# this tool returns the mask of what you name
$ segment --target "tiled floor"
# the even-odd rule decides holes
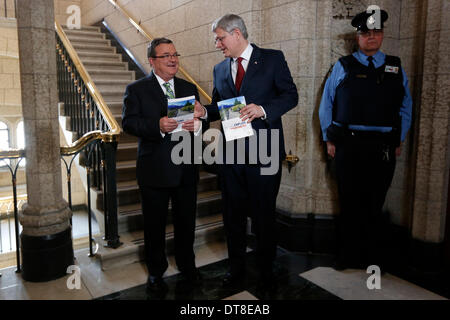
[[[165,275],[169,290],[165,297],[152,297],[145,294],[145,283],[148,275],[144,263],[135,263],[119,268],[102,271],[98,260],[87,256],[87,249],[76,251],[76,263],[80,267],[81,277],[81,289],[68,290],[67,283],[71,276],[44,283],[31,283],[22,280],[20,274],[15,273],[15,267],[1,270],[0,285],[0,300],[10,299],[79,300],[93,299],[102,300],[152,300],[156,299],[175,300],[219,300],[223,299],[240,300],[283,300],[287,301],[308,300],[397,299],[442,299],[438,295],[392,275],[386,274],[382,276],[382,289],[374,294],[366,288],[367,275],[364,270],[354,270],[336,271],[330,267],[333,261],[332,256],[309,256],[279,249],[275,265],[277,285],[273,290],[263,290],[258,283],[254,253],[248,252],[247,275],[245,282],[233,287],[223,288],[222,279],[227,270],[227,260],[226,245],[222,242],[205,244],[196,249],[196,261],[203,278],[201,284],[193,288],[185,287],[171,256],[169,260],[170,266]]]

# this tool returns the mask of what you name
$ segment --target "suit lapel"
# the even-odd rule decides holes
[[[250,82],[252,78],[259,69],[261,63],[260,59],[261,53],[260,49],[255,45],[252,44],[253,48],[253,51],[250,58],[246,73],[245,74],[242,82],[240,91],[240,95],[244,95],[244,93]]]
[[[188,95],[184,92],[184,88],[186,87],[183,86],[181,81],[176,77],[174,77],[174,81],[175,97],[178,98],[186,97]]]
[[[231,65],[233,62],[232,58],[228,58],[227,64],[226,62],[224,65],[225,69],[224,71],[225,79],[227,83],[235,96],[237,96],[237,93],[235,85],[233,81],[231,70]]]
[[[155,104],[161,107],[161,112],[162,116],[167,114],[167,99],[156,77],[153,72],[148,77],[150,85],[150,89],[153,90],[153,91],[158,98],[160,102]]]

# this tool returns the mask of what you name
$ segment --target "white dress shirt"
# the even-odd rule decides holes
[[[245,72],[247,72],[248,65],[250,60],[253,49],[252,45],[249,43],[246,48],[242,53],[242,54],[239,56],[243,58],[241,62],[241,64]],[[233,63],[231,65],[231,70],[233,81],[234,84],[236,80],[236,78],[238,66],[237,58],[231,58],[233,59]],[[261,105],[260,107],[265,115],[260,119],[265,120],[266,118],[266,113],[263,107]]]
[[[167,91],[165,86],[163,85],[167,82],[165,81],[155,73],[154,73],[156,78],[162,89],[165,95],[167,96]],[[173,78],[168,81],[167,81],[170,85],[170,87],[172,90],[174,94],[174,96],[176,96],[175,91],[174,83],[174,79]]]

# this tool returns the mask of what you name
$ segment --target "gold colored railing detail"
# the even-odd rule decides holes
[[[287,155],[285,160],[292,165],[295,165],[298,161],[299,163],[299,157],[291,154],[290,154],[288,155]]]
[[[0,160],[3,159],[16,159],[20,158],[25,157],[25,150],[21,149],[9,149],[7,150],[0,150]]]
[[[87,145],[93,141],[103,139],[104,134],[99,130],[95,130],[97,131],[92,131],[85,134],[79,139],[71,144],[72,145],[68,146],[61,147],[61,155],[67,156],[75,154],[81,150]]]
[[[140,26],[140,24],[135,21],[128,13],[125,9],[124,10],[120,4],[119,4],[114,0],[107,0],[117,9],[118,9],[139,32],[150,41],[152,41],[153,37]],[[179,70],[184,76],[187,80],[196,85],[197,88],[199,92],[208,102],[209,103],[211,103],[212,99],[190,75],[180,66],[179,65]]]
[[[96,87],[94,83],[78,56],[78,55],[68,39],[68,38],[61,26],[56,20],[55,23],[55,29],[63,44],[79,73],[92,97],[109,127],[110,131],[102,133],[102,141],[108,142],[117,141],[119,137],[121,131],[119,125],[115,119],[112,114],[99,91]],[[72,79],[75,75],[72,72]]]

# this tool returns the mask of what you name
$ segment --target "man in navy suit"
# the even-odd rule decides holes
[[[245,137],[245,164],[236,164],[236,156],[232,163],[226,162],[219,167],[224,210],[223,214],[227,240],[230,268],[224,279],[224,284],[239,283],[245,274],[246,234],[246,223],[248,214],[252,219],[252,228],[255,232],[257,245],[256,253],[262,280],[266,283],[273,283],[273,264],[276,254],[276,221],[275,217],[276,201],[281,179],[281,168],[280,161],[286,157],[281,116],[298,104],[298,93],[282,51],[263,49],[249,43],[245,23],[241,17],[230,13],[214,21],[212,26],[216,47],[222,51],[226,59],[214,67],[214,84],[212,104],[206,107],[203,114],[210,121],[220,120],[217,102],[239,96],[245,96],[247,105],[240,111],[242,119],[251,122],[253,128],[256,132],[256,140],[258,144],[265,129],[267,134],[267,151],[279,159],[275,174],[265,175],[261,170],[265,166],[259,161],[253,165],[249,159],[254,156],[249,153],[249,139]],[[270,137],[279,133],[278,138],[272,144]]]
[[[169,198],[171,199],[174,230],[175,258],[178,269],[189,281],[198,280],[199,274],[195,265],[195,258],[193,249],[197,193],[198,169],[194,164],[187,164],[175,165],[171,158],[171,152],[177,141],[171,141],[171,133],[177,126],[176,120],[167,117],[168,98],[183,97],[194,95],[199,100],[197,89],[194,85],[182,79],[174,77],[178,70],[178,54],[171,40],[163,38],[157,38],[152,41],[148,48],[148,56],[153,72],[148,76],[132,83],[127,86],[124,97],[122,126],[124,131],[139,138],[137,165],[137,178],[141,194],[142,208],[144,219],[144,237],[146,261],[149,273],[147,284],[147,291],[159,293],[167,289],[162,277],[168,266],[165,250],[165,232],[168,210]],[[184,123],[184,129],[194,132],[194,120]]]

